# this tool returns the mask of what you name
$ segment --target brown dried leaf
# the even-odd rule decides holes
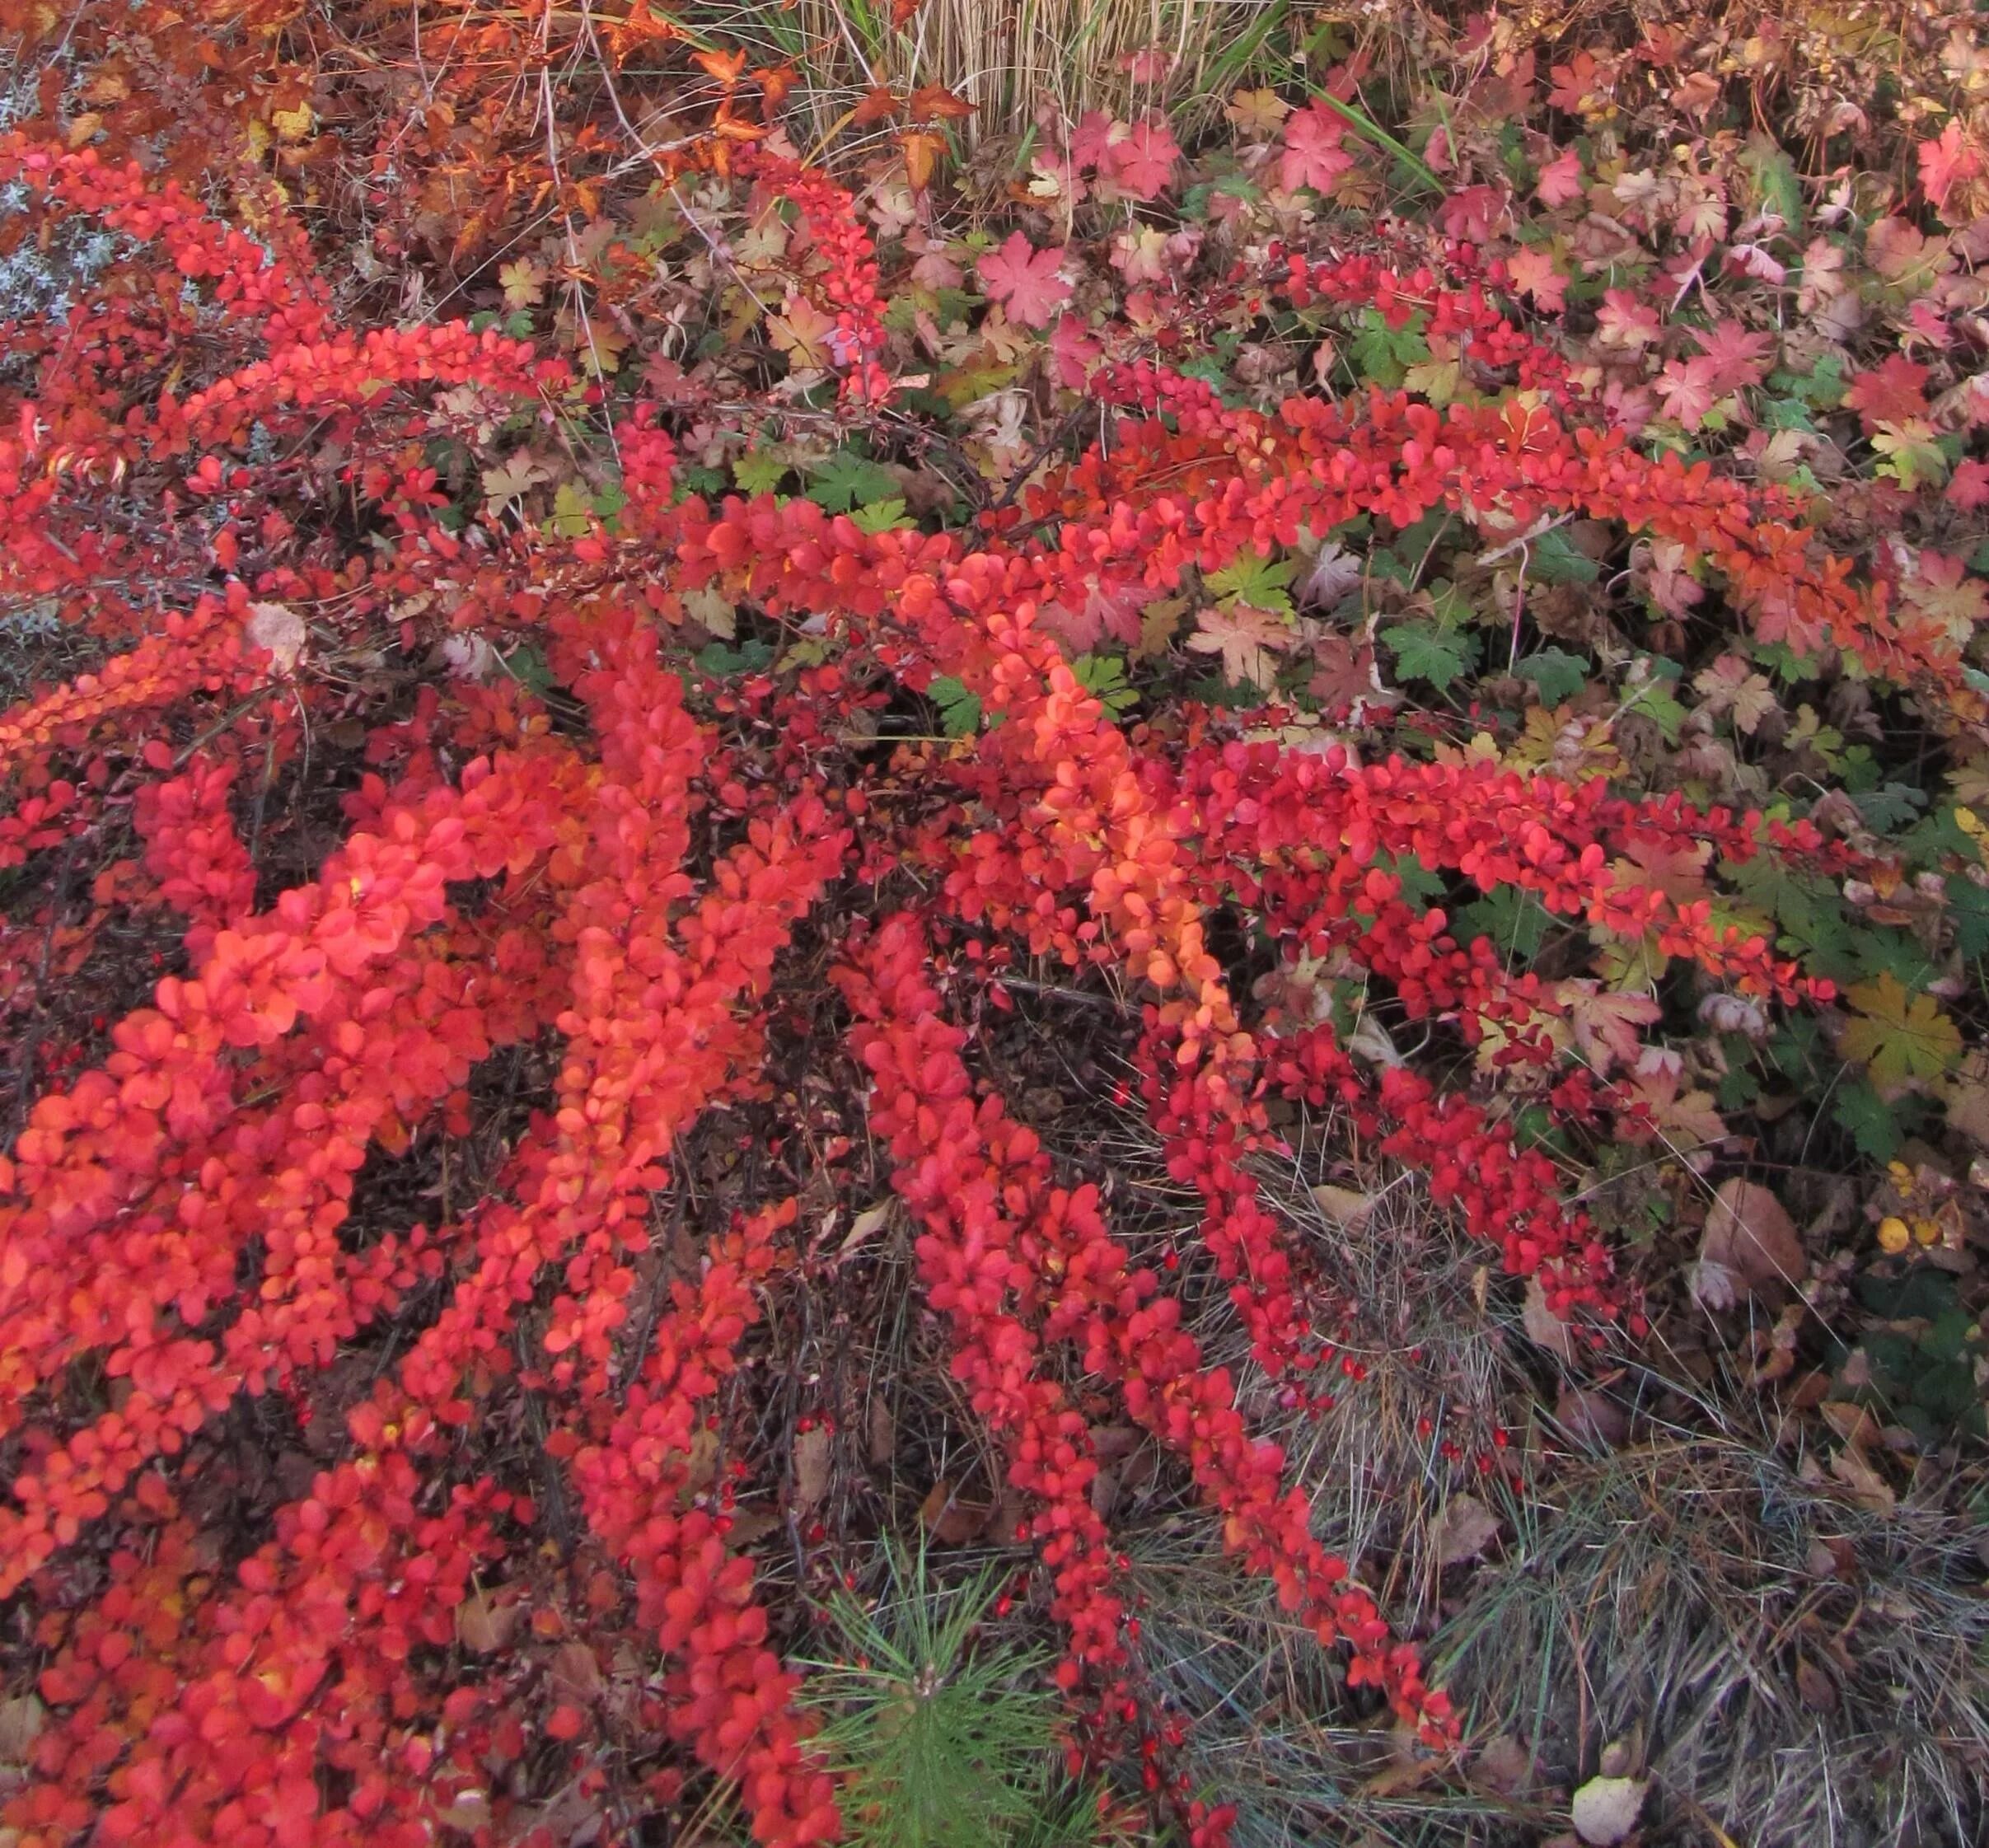
[[[498,1603],[486,1591],[473,1591],[456,1607],[455,1625],[458,1642],[475,1654],[491,1654],[505,1649],[517,1630],[522,1612],[517,1602]]]
[[[1374,1197],[1361,1191],[1324,1183],[1312,1189],[1314,1200],[1329,1220],[1341,1228],[1351,1232],[1360,1230],[1371,1214],[1375,1203]]]
[[[1452,1495],[1444,1505],[1437,1525],[1434,1538],[1439,1565],[1448,1566],[1481,1556],[1500,1534],[1500,1522],[1478,1499],[1465,1492]]]
[[[937,1542],[947,1545],[963,1545],[978,1537],[988,1524],[991,1510],[987,1507],[961,1503],[952,1485],[943,1477],[936,1481],[920,1507],[920,1521]]]
[[[1706,1222],[1699,1252],[1700,1265],[1716,1265],[1735,1275],[1757,1294],[1781,1292],[1798,1284],[1807,1273],[1809,1261],[1795,1225],[1777,1197],[1766,1187],[1735,1177],[1720,1186]]]
[[[1890,1514],[1897,1505],[1894,1492],[1866,1458],[1860,1447],[1848,1443],[1829,1457],[1829,1473],[1851,1491],[1853,1501],[1870,1513]]]
[[[42,1701],[31,1693],[0,1701],[0,1764],[15,1766],[24,1765],[46,1721]]]
[[[1798,1691],[1805,1705],[1819,1713],[1832,1712],[1839,1703],[1837,1685],[1824,1671],[1805,1657],[1799,1661],[1795,1673]]]
[[[1533,1756],[1519,1738],[1503,1733],[1489,1740],[1479,1753],[1469,1775],[1472,1783],[1504,1796],[1514,1797],[1522,1794],[1532,1782]]]
[[[882,1467],[890,1464],[896,1454],[896,1441],[895,1418],[888,1401],[881,1395],[873,1396],[869,1404],[868,1419],[868,1458],[873,1466]]]
[[[793,1504],[797,1510],[805,1512],[813,1509],[826,1499],[831,1482],[832,1437],[826,1427],[817,1425],[796,1434],[793,1451],[794,1483]]]
[[[599,1691],[604,1682],[594,1649],[580,1642],[569,1642],[555,1652],[550,1664],[552,1677],[565,1690],[582,1698],[590,1698]]]
[[[1537,1276],[1529,1278],[1523,1306],[1522,1322],[1525,1332],[1533,1342],[1564,1362],[1573,1360],[1573,1333],[1568,1324],[1556,1315],[1547,1303],[1543,1285]]]
[[[244,628],[245,637],[250,643],[269,651],[274,669],[278,674],[288,674],[295,668],[306,645],[307,633],[302,619],[288,606],[273,602],[258,602],[249,606],[249,619]]]

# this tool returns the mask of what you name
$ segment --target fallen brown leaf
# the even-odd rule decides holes
[[[817,1425],[796,1434],[793,1451],[794,1476],[793,1504],[798,1511],[807,1512],[818,1506],[827,1495],[831,1477],[832,1437],[823,1425]]]
[[[1701,1266],[1717,1265],[1739,1278],[1756,1294],[1781,1293],[1799,1283],[1808,1270],[1808,1257],[1794,1222],[1777,1197],[1766,1187],[1736,1177],[1721,1184],[1706,1220],[1699,1253]]]

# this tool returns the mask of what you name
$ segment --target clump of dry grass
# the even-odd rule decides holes
[[[1505,1733],[1529,1748],[1542,1775],[1562,1784],[1592,1773],[1608,1741],[1640,1738],[1656,1815],[1684,1826],[1708,1820],[1761,1848],[1841,1848],[1979,1841],[1989,1761],[1989,1613],[1976,1533],[1939,1508],[1906,1506],[1881,1516],[1811,1479],[1812,1471],[1738,1434],[1669,1438],[1572,1462],[1549,1485],[1504,1505],[1513,1538],[1503,1557],[1473,1574],[1430,1647],[1431,1659],[1485,1733]]]
[[[1495,1500],[1509,1537],[1488,1563],[1452,1569],[1428,1659],[1467,1716],[1470,1746],[1463,1775],[1415,1766],[1359,1716],[1330,1659],[1257,1588],[1240,1600],[1213,1537],[1179,1522],[1136,1549],[1145,1593],[1144,1660],[1158,1687],[1196,1720],[1189,1744],[1204,1777],[1242,1808],[1239,1845],[1330,1839],[1420,1846],[1531,1842],[1566,1813],[1567,1795],[1619,1741],[1653,1785],[1646,1814],[1653,1841],[1745,1841],[1753,1848],[1873,1848],[1979,1841],[1989,1761],[1989,1620],[1973,1536],[1952,1518],[1924,1509],[1880,1517],[1860,1512],[1770,1453],[1734,1440],[1669,1441],[1574,1462],[1542,1492]]]
[[[1336,1664],[1256,1588],[1240,1600],[1212,1528],[1195,1515],[1175,1515],[1135,1546],[1145,1596],[1144,1659],[1159,1691],[1196,1719],[1190,1744],[1213,1789],[1242,1807],[1239,1845],[1338,1840],[1409,1845],[1529,1843],[1565,1824],[1568,1796],[1616,1743],[1652,1782],[1647,1839],[1797,1848],[1960,1846],[1980,1840],[1989,1785],[1989,1618],[1977,1528],[1930,1502],[1870,1513],[1734,1410],[1707,1407],[1682,1383],[1643,1378],[1638,1406],[1689,1409],[1671,1425],[1650,1416],[1615,1449],[1536,1415],[1547,1363],[1520,1333],[1506,1288],[1486,1290],[1481,1253],[1433,1214],[1415,1177],[1368,1177],[1371,1205],[1359,1228],[1337,1227],[1313,1205],[1306,1151],[1267,1187],[1355,1306],[1344,1350],[1366,1367],[1323,1419],[1280,1411],[1260,1387],[1255,1407],[1314,1498],[1316,1531],[1355,1562],[1465,1713],[1469,1744],[1462,1769],[1416,1765],[1343,1687]],[[1477,1475],[1471,1440],[1504,1408],[1531,1421],[1522,1491]],[[1210,1305],[1202,1333],[1240,1358],[1224,1305]],[[1462,1550],[1454,1509],[1498,1532]]]
[[[1291,0],[928,0],[901,29],[892,27],[890,0],[796,0],[792,7],[724,3],[695,7],[695,17],[716,35],[792,59],[803,70],[814,132],[822,135],[877,82],[905,89],[939,83],[977,107],[968,137],[1025,135],[1045,105],[1073,121],[1087,109],[1167,109],[1176,123],[1191,126],[1209,108],[1219,109],[1230,87],[1293,16]]]

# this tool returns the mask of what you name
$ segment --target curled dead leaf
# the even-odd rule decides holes
[[[583,1698],[590,1698],[599,1691],[604,1683],[598,1660],[592,1649],[580,1642],[569,1642],[555,1651],[550,1665],[552,1677],[564,1691]]]
[[[956,1489],[943,1477],[936,1481],[920,1509],[920,1522],[938,1542],[947,1545],[963,1545],[978,1537],[988,1524],[991,1511],[988,1507],[961,1502]]]
[[[1537,1345],[1565,1363],[1573,1360],[1573,1332],[1568,1324],[1555,1315],[1546,1298],[1544,1287],[1537,1275],[1528,1280],[1522,1310],[1522,1323],[1527,1336]]]
[[[1570,1814],[1577,1836],[1591,1848],[1613,1848],[1629,1836],[1636,1827],[1649,1790],[1648,1780],[1606,1776],[1592,1779],[1575,1792]]]
[[[1828,1674],[1808,1658],[1799,1660],[1796,1670],[1797,1689],[1804,1704],[1814,1711],[1823,1713],[1832,1712],[1839,1703],[1837,1686]]]
[[[874,1466],[882,1467],[890,1464],[896,1454],[896,1439],[895,1416],[889,1403],[881,1394],[871,1398],[868,1415],[868,1461]]]
[[[1697,1260],[1702,1269],[1715,1265],[1740,1280],[1755,1294],[1779,1294],[1796,1285],[1808,1272],[1808,1258],[1795,1223],[1778,1198],[1768,1188],[1736,1177],[1721,1184],[1707,1218]]]
[[[294,671],[307,640],[307,632],[302,618],[288,606],[273,602],[251,603],[243,634],[250,643],[269,652],[276,672],[286,675]]]
[[[1327,1219],[1340,1228],[1350,1232],[1360,1229],[1370,1217],[1375,1204],[1374,1198],[1363,1191],[1329,1184],[1313,1186],[1313,1196]]]
[[[474,1591],[457,1606],[455,1618],[456,1635],[463,1647],[477,1654],[495,1654],[506,1647],[516,1632],[522,1613],[517,1602],[498,1602],[490,1593],[480,1590]]]
[[[1500,1522],[1478,1499],[1465,1492],[1452,1495],[1444,1507],[1435,1530],[1434,1540],[1439,1564],[1446,1566],[1480,1557],[1500,1534]]]
[[[1503,1796],[1515,1797],[1523,1794],[1532,1782],[1533,1756],[1520,1739],[1509,1733],[1500,1733],[1487,1742],[1473,1763],[1470,1774],[1472,1783]]]
[[[797,1434],[793,1448],[794,1477],[793,1505],[799,1513],[810,1511],[824,1501],[831,1485],[832,1438],[828,1429],[818,1424]]]
[[[45,1711],[39,1697],[31,1693],[0,1701],[0,1765],[16,1766],[25,1764],[45,1724]]]

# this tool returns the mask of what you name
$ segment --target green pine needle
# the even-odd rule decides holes
[[[812,1663],[807,1697],[826,1714],[821,1743],[845,1780],[840,1801],[850,1840],[860,1848],[1057,1848],[1091,1841],[1095,1812],[1086,1792],[1063,1795],[1056,1704],[1042,1677],[1044,1653],[989,1643],[979,1633],[1010,1571],[999,1564],[952,1588],[934,1582],[922,1546],[915,1558],[894,1543],[887,1547],[890,1582],[874,1610],[842,1593],[828,1607],[841,1659]]]

